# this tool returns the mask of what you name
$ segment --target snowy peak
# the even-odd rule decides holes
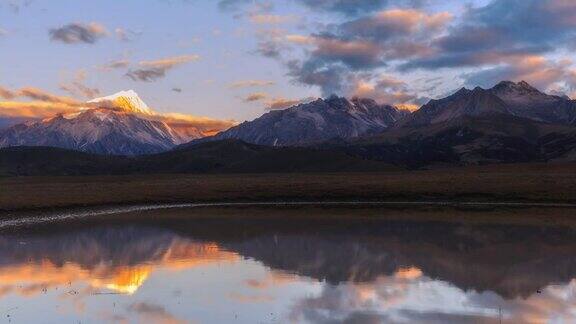
[[[375,100],[356,98],[349,100],[343,97],[332,96],[326,99],[321,99],[282,110],[272,111],[252,121],[243,123],[239,125],[210,138],[202,139],[204,141],[231,139],[235,139],[254,144],[277,146],[291,146],[308,145],[336,139],[348,139],[381,133],[407,114],[407,113],[391,106],[377,104]]]
[[[521,81],[517,83],[510,81],[502,81],[493,88],[491,89],[494,93],[501,94],[529,95],[546,95],[535,88],[525,81]]]
[[[122,91],[112,95],[104,97],[98,98],[88,101],[89,104],[103,104],[107,108],[111,108],[125,112],[132,113],[147,115],[154,115],[154,113],[147,105],[138,95],[135,91],[131,90],[126,91]]]

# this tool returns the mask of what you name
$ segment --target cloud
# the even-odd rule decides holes
[[[5,99],[10,100],[16,97],[18,95],[12,91],[8,89],[4,88],[0,86],[0,98],[1,98]]]
[[[390,9],[380,11],[374,14],[352,19],[340,24],[329,25],[319,32],[309,35],[286,35],[285,41],[304,50],[304,58],[291,59],[283,62],[288,70],[288,74],[295,83],[320,87],[323,97],[333,94],[346,95],[353,95],[358,85],[367,84],[373,81],[375,71],[382,69],[393,70],[396,62],[416,58],[425,57],[432,54],[426,42],[443,33],[452,19],[452,15],[445,12],[429,13],[414,9]],[[396,93],[386,99],[404,100],[408,98],[407,93]],[[376,94],[376,88],[371,93]]]
[[[490,87],[503,80],[519,81],[524,80],[539,88],[544,89],[557,82],[564,79],[570,80],[570,71],[569,67],[572,63],[569,61],[563,61],[557,62],[549,60],[542,56],[534,55],[528,55],[523,57],[519,57],[512,60],[503,65],[465,74],[463,76],[467,85],[472,86],[479,85],[485,87]],[[576,84],[571,82],[569,80],[569,84]]]
[[[177,113],[167,113],[159,116],[159,119],[167,123],[171,127],[178,130],[195,129],[199,131],[206,136],[210,136],[225,130],[237,124],[234,120],[223,120]]]
[[[310,36],[290,35],[286,37],[288,41],[313,48],[309,53],[307,60],[320,67],[332,64],[341,64],[352,70],[372,69],[384,66],[391,60],[425,55],[429,53],[428,47],[418,44],[424,40],[442,32],[453,16],[444,12],[432,14],[412,9],[393,9],[379,12],[377,14],[352,20],[330,28],[320,33]]]
[[[413,102],[418,98],[416,94],[410,92],[406,83],[402,81],[398,80],[391,76],[381,76],[372,82],[369,82],[361,79],[356,81],[356,82],[346,95],[347,96],[365,98],[370,98],[375,100],[381,104],[397,105],[409,110],[414,110],[414,106]]]
[[[139,63],[141,67],[142,66],[148,68],[168,70],[176,66],[184,64],[189,62],[196,61],[200,59],[200,55],[183,55],[181,56],[172,57],[151,61],[143,61]]]
[[[4,29],[0,28],[0,37],[5,36],[9,33]]]
[[[130,61],[122,59],[123,60],[118,60],[112,61],[102,67],[104,70],[119,69],[123,69],[128,68],[129,64],[130,66]]]
[[[12,90],[0,87],[0,97],[9,101],[0,101],[0,117],[23,119],[32,119],[52,117],[59,114],[76,112],[84,104],[72,98],[68,97],[54,95],[40,89],[33,87],[26,87],[16,90]],[[24,98],[33,100],[28,102],[12,101],[17,98]]]
[[[75,113],[83,109],[90,108],[113,109],[115,108],[108,103],[90,104],[68,97],[54,95],[40,89],[32,87],[26,87],[16,91],[0,87],[0,97],[9,100],[15,99],[20,97],[35,100],[30,102],[12,101],[0,101],[0,117],[4,118],[19,119],[40,119],[53,117],[59,114],[64,114]],[[176,130],[179,134],[198,133],[207,136],[214,134],[227,129],[237,124],[234,120],[223,120],[178,113],[155,114],[146,117],[151,119],[163,121]]]
[[[135,81],[152,82],[165,77],[167,71],[172,69],[180,65],[199,60],[201,56],[195,55],[182,55],[184,56],[179,56],[150,61],[143,61],[139,63],[140,69],[130,70],[126,73],[126,76]]]
[[[262,87],[275,85],[275,81],[261,80],[240,80],[242,81],[237,81],[231,84],[230,85],[229,87],[233,89],[243,88],[258,87]]]
[[[269,96],[265,93],[259,92],[258,93],[254,93],[250,94],[243,99],[244,102],[249,102],[260,101],[267,98]]]
[[[88,24],[78,23],[72,23],[58,28],[50,29],[49,33],[51,41],[59,41],[68,44],[76,44],[80,43],[93,44],[101,38],[106,36],[108,33],[105,27],[97,23],[93,22]]]
[[[444,28],[452,19],[452,15],[446,12],[442,12],[434,14],[429,14],[423,11],[412,9],[392,9],[379,12],[372,16],[364,17],[347,22],[339,26],[340,34],[346,38],[354,37],[375,42],[382,42],[393,38],[409,36],[429,35]]]
[[[268,110],[282,110],[296,105],[310,102],[316,99],[311,97],[310,97],[303,99],[290,99],[284,98],[278,97],[280,98],[273,98],[265,102],[267,111]]]
[[[73,79],[70,83],[64,83],[60,84],[60,89],[68,93],[73,96],[78,97],[83,97],[88,99],[92,99],[100,95],[100,90],[96,88],[92,88],[85,85],[87,75],[85,70],[78,70]]]
[[[249,18],[252,23],[257,24],[267,24],[272,25],[281,24],[292,23],[298,20],[298,17],[291,15],[281,15],[261,14],[252,14]]]
[[[129,30],[122,28],[117,28],[113,31],[118,39],[124,42],[130,42],[134,40],[134,39],[142,34],[141,32],[137,32],[130,30]]]
[[[32,87],[24,87],[17,92],[17,97],[27,97],[27,98],[44,102],[62,104],[72,106],[76,106],[80,104],[77,100],[67,97],[54,95],[40,89]]]
[[[440,68],[468,66],[473,67],[490,64],[499,64],[512,57],[524,55],[535,55],[555,52],[563,47],[557,44],[574,42],[576,38],[576,3],[572,1],[560,0],[493,0],[485,6],[469,8],[459,19],[459,23],[451,27],[446,35],[432,41],[430,45],[435,51],[435,55],[408,62],[402,66],[403,70],[420,69],[436,70]]]
[[[134,81],[137,81],[152,82],[165,77],[166,73],[166,70],[154,69],[135,69],[137,70],[132,70],[128,71],[125,75]]]
[[[271,40],[262,40],[258,42],[258,47],[256,51],[255,52],[260,55],[264,57],[273,58],[280,58],[282,53],[286,48],[283,44],[278,42],[279,41]]]
[[[0,117],[34,119],[41,119],[51,117],[60,114],[72,113],[78,111],[78,107],[62,103],[44,102],[16,102],[12,101],[4,102],[0,101]]]
[[[171,89],[173,92],[181,93],[183,90],[181,88],[175,87]]]
[[[337,13],[346,16],[356,16],[368,14],[381,10],[387,7],[396,6],[411,8],[421,7],[428,1],[424,0],[339,0],[295,0],[300,4],[315,12]],[[220,0],[219,5],[220,9],[226,11],[236,11],[247,5],[254,5],[254,0]],[[272,8],[268,1],[255,2],[259,8],[263,7],[268,11]]]
[[[425,99],[415,96],[417,86],[407,85],[403,90],[383,88],[377,79],[379,74],[397,75],[423,73],[445,69],[455,82],[472,86],[492,84],[505,79],[525,80],[543,89],[562,89],[567,93],[576,93],[571,71],[574,65],[559,57],[569,56],[576,47],[576,2],[565,0],[489,0],[480,5],[463,5],[460,11],[443,12],[427,1],[294,0],[316,12],[331,12],[343,14],[339,22],[327,24],[308,24],[309,34],[260,33],[256,54],[275,59],[287,69],[287,74],[295,84],[318,87],[324,96],[362,93],[379,101],[407,105],[417,105]],[[435,96],[446,90],[427,87],[426,95]]]

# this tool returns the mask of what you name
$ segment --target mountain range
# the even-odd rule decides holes
[[[408,112],[389,105],[378,105],[375,100],[355,98],[351,100],[335,96],[325,99],[319,99],[307,104],[302,104],[283,110],[277,110],[271,111],[252,121],[246,122],[204,140],[211,140],[234,139],[260,145],[282,146],[308,145],[312,143],[318,143],[337,138],[345,139],[381,133],[409,114]]]
[[[156,117],[152,110],[144,103],[134,91],[124,91],[111,96],[95,99],[86,103],[86,107],[75,113],[59,115],[39,121],[28,122],[16,125],[0,132],[0,147],[23,146],[50,146],[98,154],[121,155],[137,155],[164,152],[192,139],[200,137],[201,133],[181,133]]]
[[[49,146],[98,154],[134,156],[127,159],[114,159],[112,170],[126,170],[125,164],[135,164],[129,172],[243,172],[263,170],[272,172],[306,170],[306,163],[311,164],[310,170],[337,169],[355,170],[366,169],[386,169],[392,165],[407,168],[418,168],[435,166],[498,163],[576,161],[576,102],[567,97],[545,94],[525,82],[504,81],[489,89],[477,88],[471,90],[463,88],[443,99],[432,100],[413,113],[392,106],[379,104],[372,99],[331,97],[302,104],[283,110],[271,111],[252,121],[245,122],[213,136],[205,137],[200,134],[183,134],[156,118],[152,110],[132,91],[90,101],[87,108],[75,114],[58,116],[41,121],[16,125],[0,132],[0,147],[29,146],[19,150],[5,149],[0,151],[0,163],[10,160],[5,156],[18,153],[21,159],[20,170],[11,173],[30,173],[22,167],[25,156],[39,156],[30,146]],[[89,157],[91,166],[103,157]],[[266,167],[265,164],[280,164],[282,167]]]

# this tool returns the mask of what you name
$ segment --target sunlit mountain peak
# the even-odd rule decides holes
[[[88,101],[89,104],[102,103],[111,104],[113,108],[118,109],[125,112],[142,114],[147,115],[154,115],[154,113],[148,106],[139,96],[134,90],[128,90],[126,91],[121,91],[112,95],[104,97],[98,98]]]

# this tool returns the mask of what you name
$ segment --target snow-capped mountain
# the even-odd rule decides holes
[[[192,139],[181,135],[164,122],[154,118],[154,112],[132,91],[125,91],[111,96],[93,100],[87,103],[87,107],[76,113],[56,116],[36,122],[29,122],[13,126],[0,133],[0,147],[19,146],[49,146],[70,149],[99,154],[134,155],[156,153],[168,150],[175,146]]]
[[[476,117],[491,114],[512,114],[508,106],[499,98],[487,90],[477,87],[472,90],[463,88],[451,95],[445,98],[437,100],[432,100],[418,110],[414,112],[406,119],[400,123],[401,126],[408,127],[415,127],[435,124],[444,123],[464,117]]]
[[[463,117],[472,117],[492,115],[496,114],[513,116],[547,123],[571,125],[576,125],[576,102],[569,98],[545,94],[523,81],[516,83],[509,81],[504,81],[489,90],[478,87],[472,90],[463,88],[452,95],[438,100],[432,100],[414,113],[399,125],[404,127],[417,126],[422,126],[447,122]]]
[[[550,123],[569,124],[576,125],[576,103],[568,97],[564,96],[549,95],[538,90],[526,82],[522,81],[518,83],[507,81],[503,81],[491,89],[489,91],[498,97],[507,104],[513,114],[517,116]]]
[[[98,98],[88,101],[88,104],[95,105],[101,104],[105,105],[110,104],[114,109],[126,112],[147,115],[154,115],[153,111],[142,101],[136,92],[132,90],[122,91],[112,95],[104,97]]]
[[[345,139],[379,133],[386,129],[409,113],[395,107],[377,104],[374,100],[357,98],[349,100],[345,98],[333,96],[327,99],[319,99],[306,104],[302,104],[283,110],[271,111],[252,121],[243,123],[215,136],[201,140],[237,139],[250,143],[263,145],[280,146],[302,145],[320,142],[337,138]]]

